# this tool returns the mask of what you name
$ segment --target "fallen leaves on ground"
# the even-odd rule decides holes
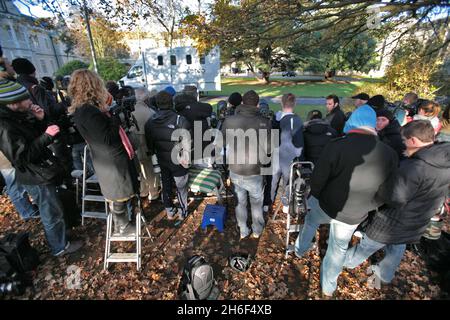
[[[84,247],[74,255],[61,258],[52,257],[46,244],[43,229],[39,220],[21,221],[7,197],[1,196],[0,201],[0,233],[25,231],[30,233],[31,244],[40,252],[41,263],[34,275],[33,287],[28,288],[22,296],[6,297],[19,299],[178,299],[177,292],[183,267],[189,257],[195,254],[203,255],[213,267],[221,294],[219,299],[321,299],[320,288],[320,266],[326,239],[326,228],[318,233],[319,245],[300,259],[291,254],[285,257],[285,216],[281,213],[275,221],[268,217],[266,227],[260,239],[247,238],[240,242],[235,220],[233,201],[229,200],[228,215],[223,235],[210,225],[205,231],[200,228],[204,207],[211,199],[193,202],[190,207],[192,214],[179,226],[166,220],[162,204],[158,202],[148,205],[145,213],[154,242],[147,239],[143,240],[143,252],[142,269],[139,273],[133,263],[112,264],[108,271],[103,270],[106,225],[104,220],[86,219],[85,225],[75,228],[77,237],[84,241]],[[406,252],[393,283],[378,290],[368,288],[366,271],[368,262],[353,270],[344,270],[338,280],[337,299],[449,299],[448,295],[439,286],[437,274],[427,269],[423,260],[411,251]],[[234,271],[228,265],[228,256],[238,252],[250,253],[254,260],[249,270],[244,273]],[[76,266],[79,271],[80,283],[71,287],[68,266]],[[118,244],[114,248],[127,251],[129,246]]]

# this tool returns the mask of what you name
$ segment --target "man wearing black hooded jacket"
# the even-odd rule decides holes
[[[167,214],[169,220],[174,219],[179,212],[173,207],[172,194],[172,187],[174,181],[176,186],[183,217],[187,215],[188,176],[187,163],[182,159],[173,159],[173,155],[180,141],[174,141],[172,138],[174,131],[178,129],[184,129],[187,134],[191,128],[189,122],[182,116],[177,114],[173,109],[172,95],[164,91],[160,91],[156,96],[157,113],[149,119],[145,126],[145,136],[149,153],[156,155],[158,161],[161,168],[162,198]],[[191,141],[185,141],[186,137],[182,136],[186,146]],[[187,150],[179,150],[186,155]]]
[[[192,157],[194,164],[203,164],[203,151],[210,142],[202,140],[204,134],[210,127],[210,120],[212,113],[212,107],[210,104],[201,102],[197,100],[198,93],[196,87],[188,85],[182,93],[174,97],[175,110],[189,122],[193,135],[194,140],[201,132],[201,137],[199,141],[203,142],[200,144],[194,144],[194,148],[199,150],[193,150]],[[196,122],[198,127],[201,123],[201,131],[196,132],[194,131]],[[201,151],[199,148],[201,145]]]
[[[374,217],[366,229],[366,233],[358,245],[347,251],[345,267],[354,268],[363,262],[374,253],[380,249],[385,247],[385,258],[377,264],[371,267],[374,274],[373,279],[386,283],[391,282],[400,263],[407,244],[419,242],[420,238],[425,232],[431,218],[441,207],[447,194],[450,181],[450,143],[434,143],[434,130],[430,122],[426,120],[417,120],[409,123],[403,127],[401,133],[405,142],[408,158],[401,162],[398,171],[389,178],[380,188],[377,194],[378,201],[385,204]]]

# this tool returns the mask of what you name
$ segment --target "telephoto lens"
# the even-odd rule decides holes
[[[158,160],[156,155],[153,155],[151,159],[152,159],[153,169],[154,173],[159,173],[161,172],[161,168],[160,168]]]

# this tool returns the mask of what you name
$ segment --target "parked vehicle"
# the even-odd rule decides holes
[[[194,47],[177,47],[175,48],[159,48],[147,49],[130,69],[126,75],[119,80],[122,86],[130,86],[134,88],[145,86],[150,90],[155,89],[159,91],[170,85],[174,87],[176,91],[181,91],[185,85],[195,85],[199,91],[221,91],[220,60],[220,51],[218,47],[214,47],[207,55],[199,55]]]
[[[295,77],[297,75],[295,71],[286,71],[282,73],[282,76],[285,77]]]

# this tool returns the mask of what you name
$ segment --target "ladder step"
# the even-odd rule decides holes
[[[290,225],[289,230],[290,234],[292,232],[300,232],[303,226],[304,225],[297,224],[295,225]]]
[[[105,219],[107,218],[107,214],[104,212],[103,212],[85,211],[82,215],[83,217],[92,218],[96,218]]]
[[[110,239],[110,241],[130,241],[134,242],[137,241],[137,237],[135,236],[112,236],[108,239]]]
[[[103,202],[105,201],[105,198],[103,196],[99,195],[85,195],[83,198],[84,201],[88,201]]]
[[[98,179],[96,175],[93,175],[85,180],[87,181],[85,182],[90,183],[98,183]]]
[[[138,254],[136,253],[113,253],[109,255],[107,259],[107,262],[137,262],[138,260]]]

